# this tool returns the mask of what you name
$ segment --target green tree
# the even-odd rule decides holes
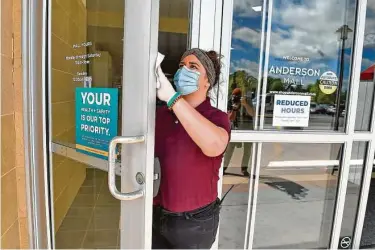
[[[284,85],[281,80],[282,79],[272,79],[272,81],[270,83],[270,89],[268,90],[273,91],[284,91]]]
[[[239,70],[241,71],[237,71],[231,74],[229,78],[229,82],[230,90],[228,94],[230,95],[234,88],[240,88],[244,94],[248,90],[256,88],[258,82],[256,78],[250,75],[250,74],[243,70]]]

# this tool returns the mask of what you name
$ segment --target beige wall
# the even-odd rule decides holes
[[[26,196],[24,159],[23,132],[22,101],[21,48],[21,0],[2,0],[1,3],[1,72],[1,179],[1,248],[28,248],[28,244]],[[12,43],[12,37],[14,37],[14,41]]]
[[[86,9],[82,0],[52,0],[52,138],[54,142],[71,143],[74,147],[75,139],[75,87],[82,87],[78,83],[73,81],[73,77],[79,72],[85,71],[85,67],[81,65],[75,65],[74,60],[65,60],[65,56],[81,55],[86,54],[85,48],[73,49],[73,44],[80,44],[86,42],[87,24]],[[86,168],[84,165],[64,157],[53,154],[53,189],[55,234],[59,228],[64,218],[86,176]]]

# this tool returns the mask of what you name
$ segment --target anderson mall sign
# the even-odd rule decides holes
[[[305,67],[287,66],[277,66],[271,65],[268,72],[271,76],[279,77],[284,85],[291,86],[299,86],[304,85],[304,81],[308,81],[307,84],[313,84],[317,80],[319,80],[319,86],[321,91],[326,94],[331,94],[335,92],[337,88],[338,83],[338,79],[336,73],[332,71],[326,71],[322,73],[320,69],[309,68]],[[285,56],[275,60],[282,61],[294,61],[295,63],[308,62],[310,61],[310,58],[305,57]]]
[[[282,76],[282,81],[284,84],[299,85],[304,85],[303,82],[303,78],[308,77],[317,77],[318,80],[321,74],[321,73],[320,69],[305,68],[288,66],[290,67],[284,66],[274,66],[272,65],[269,70],[269,74],[275,75]],[[290,78],[288,77],[283,77],[286,76],[291,76]]]

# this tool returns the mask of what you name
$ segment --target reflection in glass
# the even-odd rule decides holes
[[[158,51],[164,55],[165,57],[161,65],[164,73],[173,84],[173,76],[178,69],[181,56],[188,49],[189,33],[189,24],[190,2],[189,0],[160,0],[160,7],[159,31],[158,40]],[[165,105],[165,103],[157,99],[157,105]],[[173,22],[178,23],[178,25],[172,25]]]
[[[363,171],[365,166],[366,152],[368,144],[367,142],[354,142],[352,148],[351,163],[349,167],[349,176],[347,184],[347,189],[346,193],[344,211],[341,229],[340,236],[341,238],[348,237],[351,239],[353,239],[354,230],[356,221],[356,217],[359,203],[363,175]],[[345,244],[345,240],[341,244]]]
[[[58,0],[51,0],[52,11],[51,16],[52,27],[51,44],[51,97],[52,141],[74,149],[76,141],[75,129],[76,125],[75,114],[75,89],[79,87],[92,88],[119,88],[121,92],[122,82],[123,39],[124,32],[123,25],[125,5],[123,1],[79,0],[62,1]],[[97,248],[119,248],[120,240],[119,231],[120,209],[120,202],[111,195],[108,189],[107,172],[54,153],[52,157],[54,223],[56,249],[69,248],[73,249],[84,248],[90,249]],[[121,127],[121,93],[119,102],[118,124],[119,132]],[[120,188],[119,176],[116,184]]]
[[[233,91],[241,90],[241,94],[250,106],[257,108],[258,117],[249,114],[244,107],[240,107],[235,118],[238,125],[233,129],[250,130],[256,125],[263,129],[270,129],[343,130],[347,105],[347,95],[349,88],[350,61],[352,50],[356,1],[335,1],[331,0],[305,1],[291,1],[273,0],[270,8],[267,1],[265,10],[262,1],[234,1],[231,53],[228,100],[232,100]],[[297,100],[307,100],[307,104],[302,109],[287,105],[292,111],[285,112],[278,110],[276,103],[280,94],[283,98],[292,99],[291,95],[296,96]],[[266,41],[269,36],[269,43],[262,44],[261,40]],[[264,14],[266,22],[262,25],[262,18]],[[342,15],[332,15],[332,13],[342,13]],[[257,120],[259,124],[254,124],[253,120]],[[234,108],[231,103],[227,108]],[[282,117],[280,122],[277,117]]]
[[[340,163],[336,159],[339,153],[340,144],[310,144],[278,143],[263,143],[262,147],[258,190],[253,248],[281,248],[285,249],[296,248],[302,249],[313,248],[328,248],[338,184],[338,174],[331,170]]]
[[[246,227],[248,210],[249,188],[249,179],[248,174],[243,174],[250,172],[248,168],[251,166],[251,153],[252,143],[230,143],[227,150],[227,155],[229,151],[230,157],[225,157],[224,163],[225,171],[222,183],[222,194],[225,194],[234,184],[234,187],[227,195],[223,202],[220,218],[219,245],[219,249],[243,249],[246,236]]]
[[[373,24],[375,21],[375,17],[374,0],[369,0],[367,3],[368,7],[366,12],[364,40],[362,57],[360,81],[359,85],[357,109],[355,125],[355,130],[360,131],[369,131],[371,122],[371,116],[373,112],[373,108],[375,80],[374,74],[375,70],[375,33]]]
[[[246,176],[249,176],[249,173],[248,168],[250,163],[252,151],[252,147],[253,143],[249,142],[232,142],[228,145],[224,158],[224,164],[223,168],[224,174],[239,174],[241,173]],[[231,160],[234,154],[238,156],[240,156],[241,160],[240,162],[240,166],[236,167],[233,167],[233,162],[232,164]],[[228,168],[231,163],[232,167],[228,170]],[[238,173],[238,171],[239,170],[242,172]],[[237,150],[236,154],[235,154],[236,148]]]

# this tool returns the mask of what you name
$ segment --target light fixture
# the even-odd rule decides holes
[[[262,11],[262,6],[255,6],[251,8],[256,12],[258,12]]]

